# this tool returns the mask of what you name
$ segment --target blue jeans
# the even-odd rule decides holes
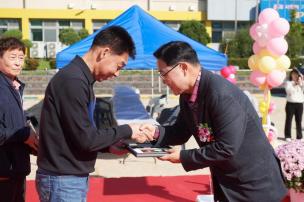
[[[47,171],[42,171],[38,170],[36,173],[36,188],[39,195],[40,202],[85,202],[88,189],[88,176],[63,175],[48,174]]]

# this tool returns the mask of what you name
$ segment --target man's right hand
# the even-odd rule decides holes
[[[33,131],[32,127],[30,127],[30,134],[28,138],[24,143],[26,144],[36,151],[38,150],[38,142],[39,144],[38,136],[34,130]]]
[[[131,139],[139,143],[143,143],[147,141],[153,141],[153,139],[154,133],[147,131],[148,130],[143,131],[141,128],[142,124],[129,124],[129,126],[130,126],[132,130],[132,134]]]

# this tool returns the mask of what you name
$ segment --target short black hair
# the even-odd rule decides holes
[[[23,42],[18,39],[14,37],[4,37],[6,38],[1,38],[0,41],[0,57],[2,57],[5,52],[9,50],[13,50],[16,49],[21,50],[25,55],[25,46]]]
[[[180,41],[172,41],[163,45],[152,54],[158,59],[160,59],[163,61],[168,65],[174,65],[178,63],[179,62],[187,62],[193,64],[199,64],[198,56],[197,55],[195,51],[188,43]]]
[[[135,45],[131,37],[127,31],[123,28],[119,26],[112,26],[100,31],[95,37],[92,44],[91,49],[97,46],[102,46],[100,47],[106,46],[110,47],[114,53],[120,55],[126,52],[127,52],[130,57],[134,59],[136,54]]]

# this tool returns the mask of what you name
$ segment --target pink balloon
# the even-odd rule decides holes
[[[270,101],[269,110],[268,108],[268,113],[271,114],[276,108],[276,107],[275,103],[271,102]]]
[[[273,37],[282,37],[288,33],[290,28],[289,23],[286,19],[282,18],[278,18],[271,22],[270,26],[269,24],[268,33]]]
[[[258,38],[257,34],[256,29],[258,25],[258,23],[253,24],[250,28],[249,33],[252,39],[256,40]]]
[[[267,137],[270,142],[273,140],[276,135],[274,131],[273,130],[269,130],[268,132],[268,136]]]
[[[259,20],[259,24],[269,24],[274,20],[279,18],[279,13],[275,10],[271,8],[267,8],[263,10],[260,14],[258,18]]]
[[[265,74],[264,74],[257,70],[253,71],[250,75],[250,80],[252,84],[258,87],[261,85],[265,83],[266,79],[266,78]]]
[[[235,74],[236,72],[236,70],[234,66],[233,65],[229,65],[228,67],[230,70],[231,74]]]
[[[253,47],[253,51],[256,56],[260,51],[260,50],[263,48],[259,46],[258,42],[254,42]]]
[[[274,70],[268,74],[266,78],[268,85],[272,87],[277,87],[281,85],[283,83],[286,76],[286,72],[284,71],[276,70]]]
[[[235,78],[227,77],[226,79],[231,82],[231,83],[236,84],[236,79]]]
[[[267,46],[266,46],[269,51],[274,55],[278,56],[285,55],[288,49],[288,45],[287,41],[283,38],[274,38],[270,40],[267,44]]]
[[[221,75],[225,78],[229,77],[229,76],[231,73],[231,71],[229,67],[227,66],[223,68],[222,68],[220,72],[221,72]]]
[[[265,48],[269,40],[268,36],[264,35],[263,35],[257,39],[256,42],[257,42],[259,46],[263,48],[264,46]]]

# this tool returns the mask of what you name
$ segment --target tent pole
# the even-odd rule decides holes
[[[162,78],[158,77],[158,86],[159,86],[158,90],[160,94],[162,94],[161,91],[161,79]]]
[[[166,96],[168,100],[169,94],[169,88],[170,87],[166,86]]]
[[[151,95],[153,99],[154,96],[154,80],[153,67],[151,70]]]

